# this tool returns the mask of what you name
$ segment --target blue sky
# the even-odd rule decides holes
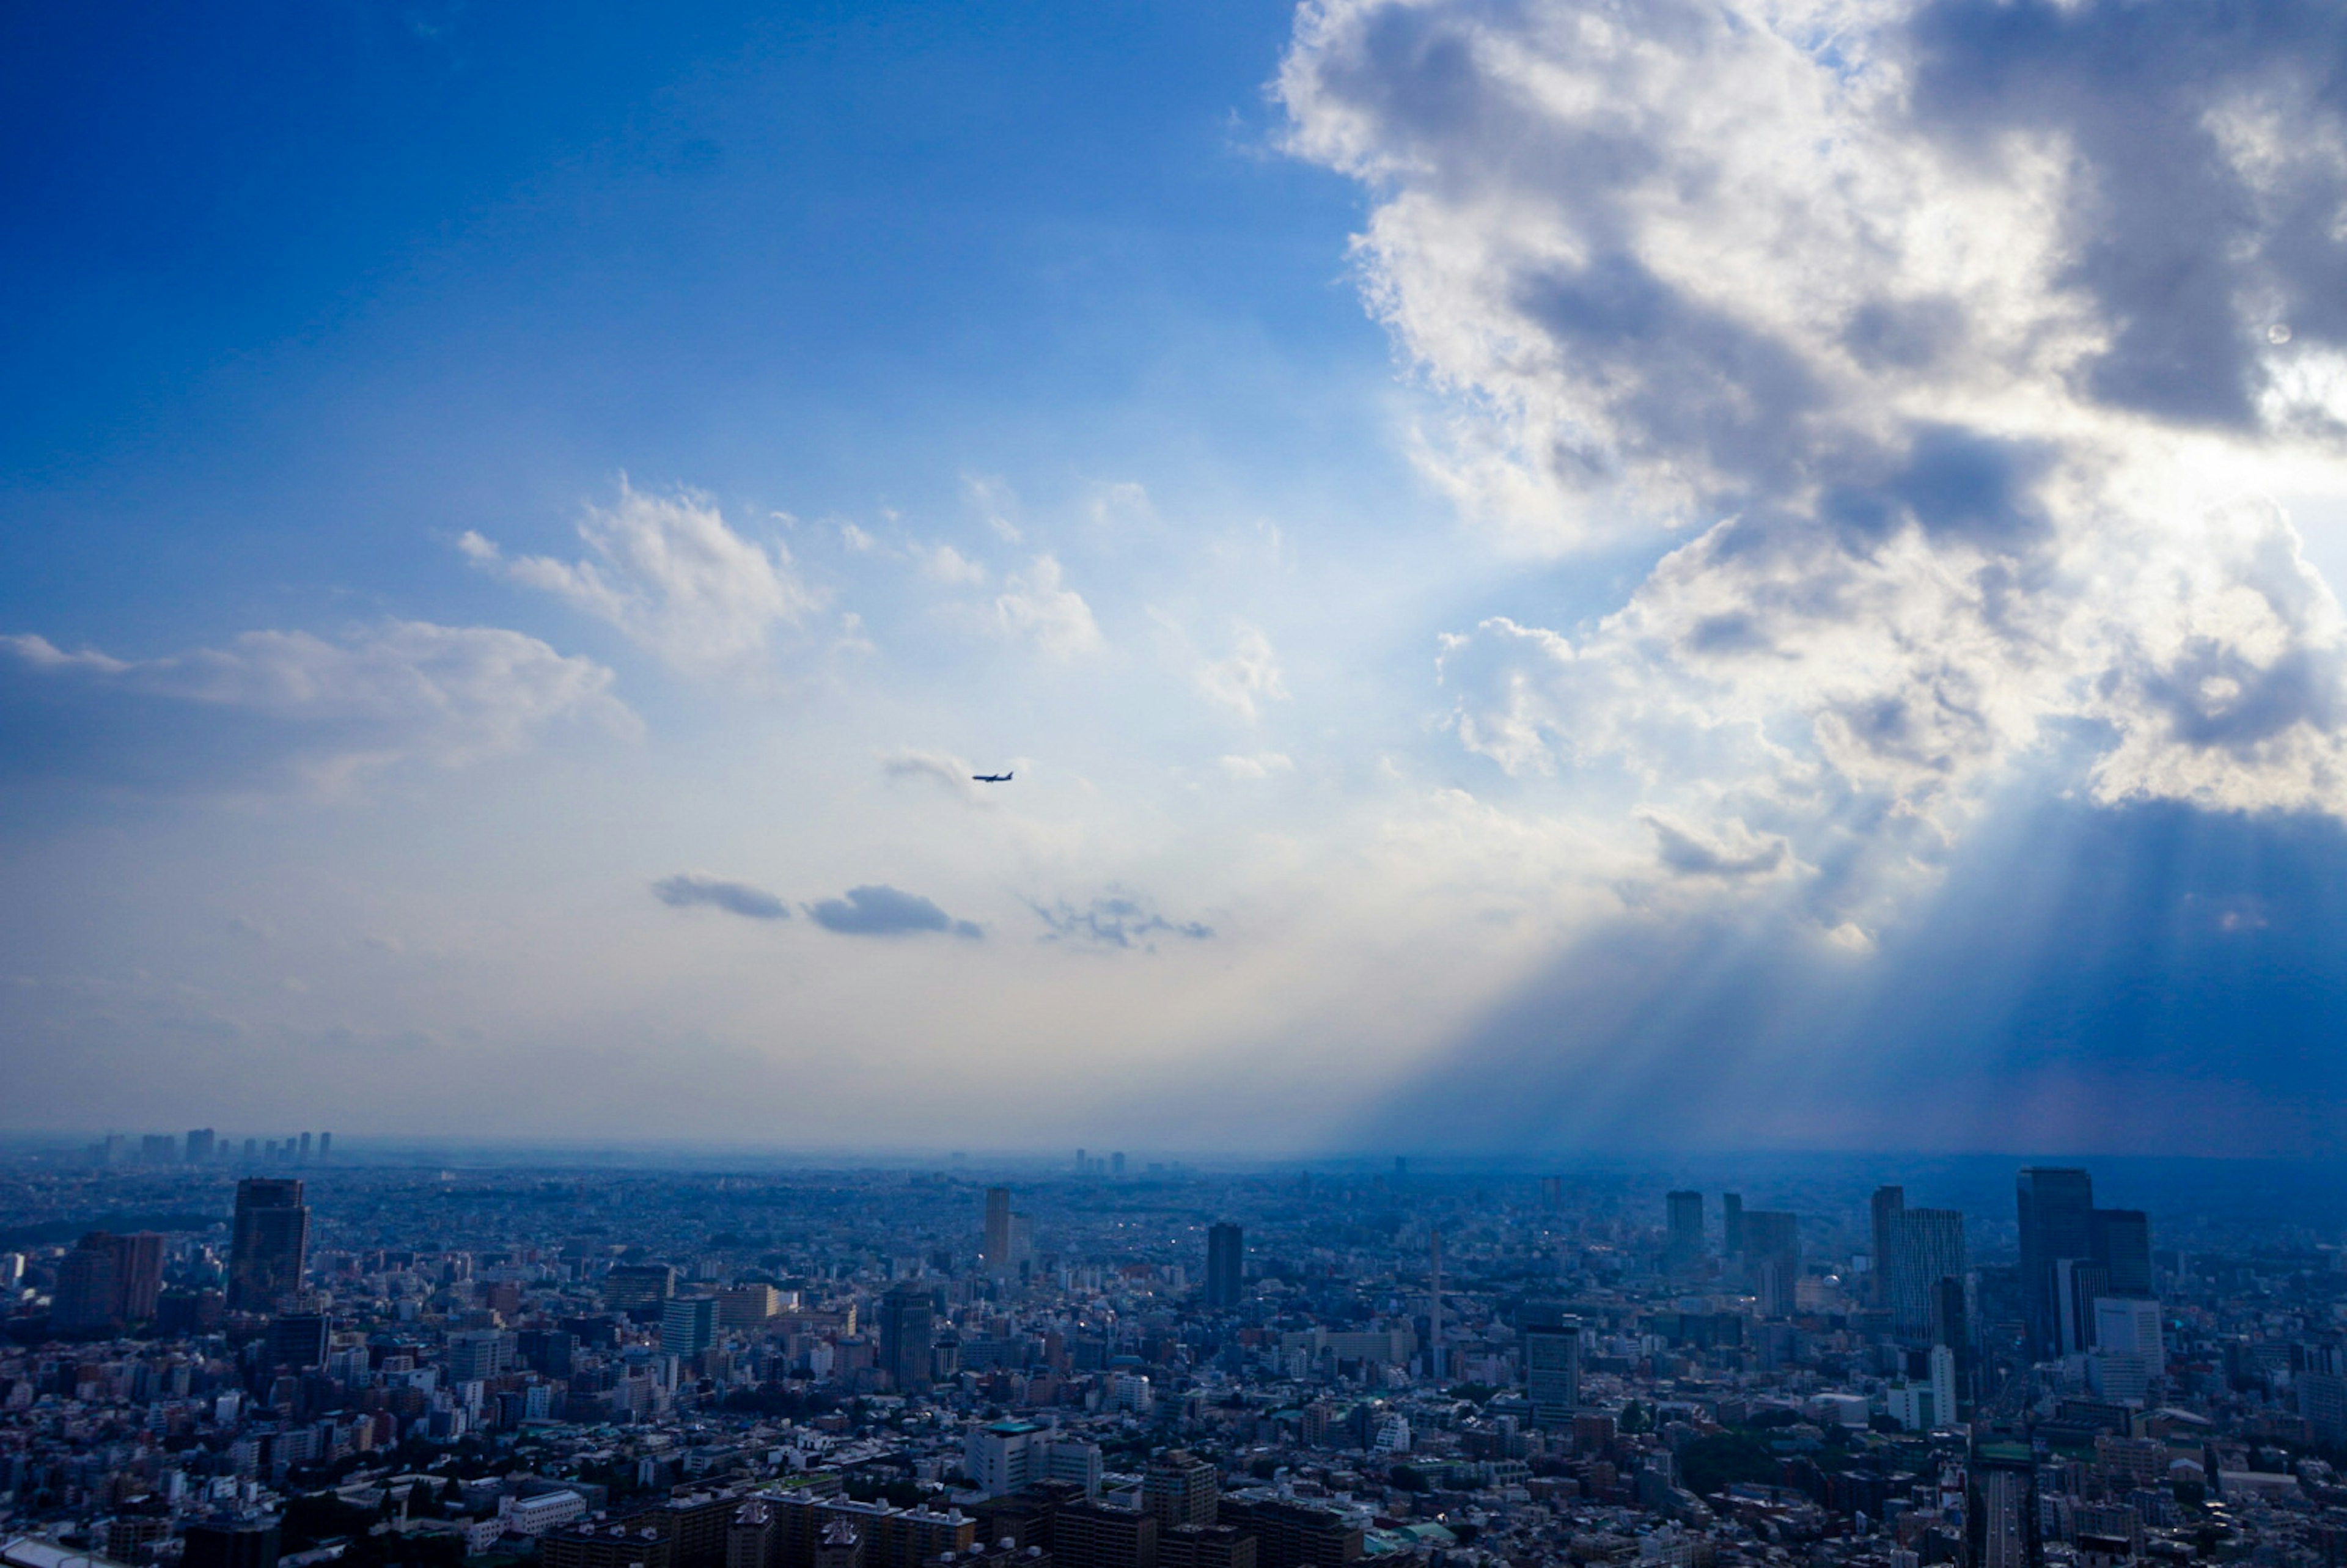
[[[8,341],[0,363],[0,946],[17,1125],[743,1138],[814,1146],[1532,1147],[1594,1143],[2328,1153],[2342,969],[2326,891],[2347,804],[2347,641],[2327,573],[2347,567],[2342,144],[2289,128],[2333,123],[2342,25],[2321,9],[1932,5],[1585,7],[1331,0],[1313,6],[299,7],[5,18]]]

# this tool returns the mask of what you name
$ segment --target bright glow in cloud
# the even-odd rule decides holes
[[[732,530],[711,498],[688,489],[660,497],[638,491],[622,478],[619,501],[610,508],[589,507],[578,527],[591,559],[569,563],[546,557],[508,557],[477,531],[464,534],[459,546],[475,563],[518,583],[551,593],[611,625],[672,667],[692,673],[741,671],[764,657],[774,628],[798,625],[822,600],[798,579],[784,545],[754,543]]]
[[[2347,700],[2341,611],[2276,510],[2239,493],[2239,475],[2277,446],[2325,462],[2346,405],[2322,374],[2347,339],[2335,284],[2347,235],[2300,222],[2347,201],[2347,126],[2297,53],[2226,42],[2187,10],[1991,5],[1981,0],[1874,7],[1674,0],[1625,10],[1563,0],[1501,8],[1389,0],[1308,5],[1280,80],[1299,153],[1359,177],[1378,196],[1358,254],[1371,306],[1456,412],[1423,461],[1462,503],[1539,549],[1572,549],[1644,528],[1691,529],[1618,611],[1571,631],[1494,618],[1446,641],[1441,662],[1460,742],[1516,774],[1595,770],[1645,804],[1667,869],[1773,868],[1788,846],[1811,863],[1860,839],[1932,861],[1986,788],[2023,760],[2086,743],[2096,795],[2347,813]],[[2271,105],[2307,116],[2284,136]]]

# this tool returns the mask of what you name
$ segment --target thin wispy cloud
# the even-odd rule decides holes
[[[990,810],[996,804],[984,786],[977,783],[974,775],[981,770],[965,759],[944,753],[914,750],[903,750],[885,753],[881,760],[884,775],[893,780],[928,784],[965,805]]]
[[[1096,948],[1154,952],[1159,938],[1195,941],[1209,940],[1216,935],[1213,927],[1200,921],[1176,921],[1166,917],[1144,899],[1126,892],[1112,892],[1090,898],[1081,906],[1064,899],[1029,905],[1047,928],[1041,941]]]
[[[94,713],[87,725],[135,729],[146,720],[118,704],[130,699],[270,722],[269,730],[241,729],[221,742],[245,750],[257,766],[282,760],[313,783],[333,786],[410,760],[451,769],[523,751],[556,725],[580,722],[617,737],[634,738],[642,733],[638,716],[613,694],[613,671],[586,658],[563,655],[537,639],[507,630],[395,620],[352,629],[335,639],[303,631],[252,630],[220,646],[145,660],[125,660],[94,650],[63,651],[36,633],[0,637],[0,661],[30,683],[28,694],[90,708],[117,703],[112,719]],[[183,747],[190,760],[209,755],[213,746],[174,729],[169,744]],[[168,768],[169,759],[156,758],[148,766]]]
[[[710,497],[685,488],[662,496],[639,491],[622,478],[619,500],[610,507],[589,507],[577,528],[589,555],[573,562],[543,556],[509,557],[478,532],[467,531],[458,544],[475,564],[518,584],[548,592],[614,627],[633,642],[678,670],[702,674],[744,671],[764,658],[777,627],[796,627],[821,606],[822,598],[803,581],[781,542],[759,543],[734,532]]]

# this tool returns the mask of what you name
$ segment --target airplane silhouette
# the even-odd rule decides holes
[[[991,783],[1010,782],[1014,776],[1014,772],[1007,772],[998,774],[980,774],[971,775],[974,782]]]

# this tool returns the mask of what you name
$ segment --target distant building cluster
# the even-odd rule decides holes
[[[1788,1181],[1717,1193],[1623,1177],[1444,1175],[1409,1168],[1213,1174],[1079,1153],[1071,1172],[972,1182],[957,1171],[677,1172],[329,1164],[325,1137],[239,1161],[193,1133],[164,1159],[0,1166],[12,1249],[0,1258],[0,1568],[1302,1568],[1373,1561],[1441,1568],[2148,1568],[2201,1561],[2340,1568],[2347,1511],[2347,1253],[2335,1239],[2242,1218],[2102,1206],[2084,1169],[2023,1169],[2008,1214],[1908,1204],[1905,1188]]]
[[[330,1132],[290,1133],[282,1139],[247,1137],[240,1141],[219,1136],[213,1129],[192,1129],[180,1137],[163,1132],[142,1135],[135,1145],[126,1134],[111,1133],[87,1147],[87,1163],[101,1168],[117,1168],[135,1163],[149,1166],[302,1166],[332,1159],[333,1135]]]

